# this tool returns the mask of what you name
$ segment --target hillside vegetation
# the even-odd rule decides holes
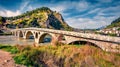
[[[106,27],[108,28],[119,27],[120,27],[120,16],[118,19],[114,20],[111,24]]]
[[[28,67],[119,67],[120,65],[120,54],[109,53],[105,52],[98,48],[93,46],[83,45],[71,45],[55,46],[50,45],[44,46],[35,47],[29,46],[18,46],[20,45],[14,46],[10,46],[0,45],[0,49],[7,50],[5,51],[10,51],[13,55],[14,53],[14,59],[17,64],[22,64],[27,66]]]
[[[71,30],[73,29],[69,26],[67,24],[64,20],[61,14],[55,11],[53,11],[46,7],[40,7],[42,8],[38,8],[36,9],[31,11],[27,11],[27,12],[22,14],[18,16],[12,17],[0,17],[0,25],[1,27],[12,28],[22,28],[31,27],[46,28],[58,29],[67,30]]]

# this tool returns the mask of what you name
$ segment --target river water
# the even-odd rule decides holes
[[[13,45],[19,44],[20,45],[31,45],[35,44],[34,39],[28,39],[18,38],[14,36],[0,36],[0,44],[4,44]],[[42,43],[41,42],[41,44],[42,44]],[[40,45],[40,44],[39,43],[39,45]]]
[[[34,39],[28,39],[26,40],[22,38],[18,38],[14,36],[0,36],[0,44],[5,44],[14,45],[18,44],[23,45],[27,44],[25,45],[30,45],[34,44]]]

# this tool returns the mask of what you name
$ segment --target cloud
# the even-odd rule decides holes
[[[18,10],[16,11],[12,11],[4,9],[5,10],[0,11],[0,16],[8,17],[20,15],[22,13]]]
[[[63,12],[69,9],[74,9],[81,12],[82,11],[86,10],[89,6],[89,3],[86,1],[76,1],[78,2],[74,1],[72,2],[70,1],[66,1],[62,2],[54,4],[49,4],[48,6],[48,4],[44,6],[47,6],[51,8],[51,9],[59,12]]]
[[[100,10],[96,16],[95,15],[94,19],[99,19],[105,21],[105,23],[110,24],[111,22],[119,17],[120,17],[120,13],[119,10],[120,6],[119,5],[117,6],[105,8]],[[105,26],[104,24],[103,26]]]
[[[76,18],[79,17],[83,17],[88,16],[89,18],[89,14],[94,14],[99,12],[100,10],[101,12],[101,8],[96,8],[93,10],[89,10],[89,12],[87,12],[84,14],[75,16]]]
[[[101,15],[112,15],[119,16],[120,14],[119,10],[120,8],[119,4],[118,6],[110,7],[102,9],[98,14]]]
[[[32,6],[32,4],[31,4],[31,0],[23,0],[23,2],[21,4],[19,9],[19,11],[23,13],[23,12],[30,11],[32,10],[35,9],[35,7],[34,6]],[[36,8],[37,8],[37,7]]]
[[[51,6],[51,9],[54,11],[62,12],[67,9],[66,8],[64,5],[62,5],[60,7],[60,5],[56,6]]]
[[[88,18],[76,18],[74,17],[66,19],[66,21],[71,27],[83,29],[85,28],[90,29],[94,29],[99,28],[103,26],[109,25],[111,22],[112,21],[116,18],[118,17],[106,17],[100,16],[96,16],[92,19]]]
[[[0,16],[9,17],[13,16],[17,16],[24,12],[24,11],[28,10],[32,10],[34,8],[30,5],[28,5],[30,1],[24,0],[25,1],[21,3],[20,8],[15,11],[9,10],[1,7],[0,14]]]
[[[120,1],[108,0],[95,0],[98,2],[92,3],[92,1],[85,0],[77,1],[64,1],[62,0],[58,2],[54,2],[53,0],[53,2],[45,3],[39,2],[36,0],[38,2],[31,2],[31,0],[23,0],[23,1],[20,6],[16,11],[13,11],[5,9],[1,9],[0,11],[0,15],[3,16],[15,16],[19,15],[24,12],[35,9],[36,8],[44,6],[49,7],[51,10],[56,11],[61,13],[66,21],[69,25],[75,28],[93,28],[91,29],[95,28],[99,28],[99,27],[107,25],[111,23],[112,21],[120,16],[120,8],[119,10],[120,6]]]
[[[95,8],[95,9],[88,12],[87,14],[97,13],[102,9],[100,8]]]
[[[34,9],[30,4],[28,7],[28,10],[33,10]]]
[[[114,1],[112,0],[97,0],[98,2],[105,3],[110,3]]]
[[[26,6],[27,8],[30,1],[26,0],[27,1],[24,0],[21,4],[19,10],[21,11],[25,10]]]
[[[66,18],[66,22],[71,26],[75,28],[82,28],[80,29],[88,28],[92,29],[99,28],[103,26],[109,25],[112,21],[119,17],[120,17],[120,11],[119,13],[120,9],[119,10],[120,6],[119,4],[116,4],[116,6],[112,6],[110,5],[106,7],[106,5],[104,8],[103,4],[99,3],[100,4],[94,5],[89,4],[89,6],[85,9],[88,10],[88,11],[83,14],[79,14],[72,17],[70,17]],[[112,0],[108,1],[106,2],[112,2]],[[93,16],[92,17],[90,16],[92,13]],[[103,0],[102,3],[104,2]]]
[[[51,10],[56,11],[61,13],[64,18],[69,17],[67,16],[72,16],[69,14],[74,14],[76,12],[81,12],[87,10],[89,7],[89,3],[86,1],[72,1],[74,2],[70,1],[61,1],[63,2],[53,3],[45,4],[42,6],[46,6],[50,8]],[[42,5],[40,4],[39,4],[40,7]],[[68,13],[68,11],[69,11],[69,12]],[[37,6],[38,6],[38,5],[37,5]]]
[[[77,10],[81,12],[82,11],[87,10],[90,4],[86,1],[78,1],[80,2],[76,2],[74,3],[76,10]]]

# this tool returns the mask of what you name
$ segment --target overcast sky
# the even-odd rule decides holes
[[[97,28],[108,25],[109,24],[115,19],[119,17],[120,17],[120,0],[0,0],[0,16],[7,16],[7,17],[20,15],[21,14],[27,11],[29,11],[43,6],[45,7],[49,7],[51,10],[56,11],[61,13],[65,21],[71,26],[75,28],[79,28],[81,29],[88,28],[92,29]]]

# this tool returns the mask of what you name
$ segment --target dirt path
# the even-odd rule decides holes
[[[13,59],[11,54],[8,52],[1,50],[0,51],[0,67],[26,67],[24,66],[16,65]]]

